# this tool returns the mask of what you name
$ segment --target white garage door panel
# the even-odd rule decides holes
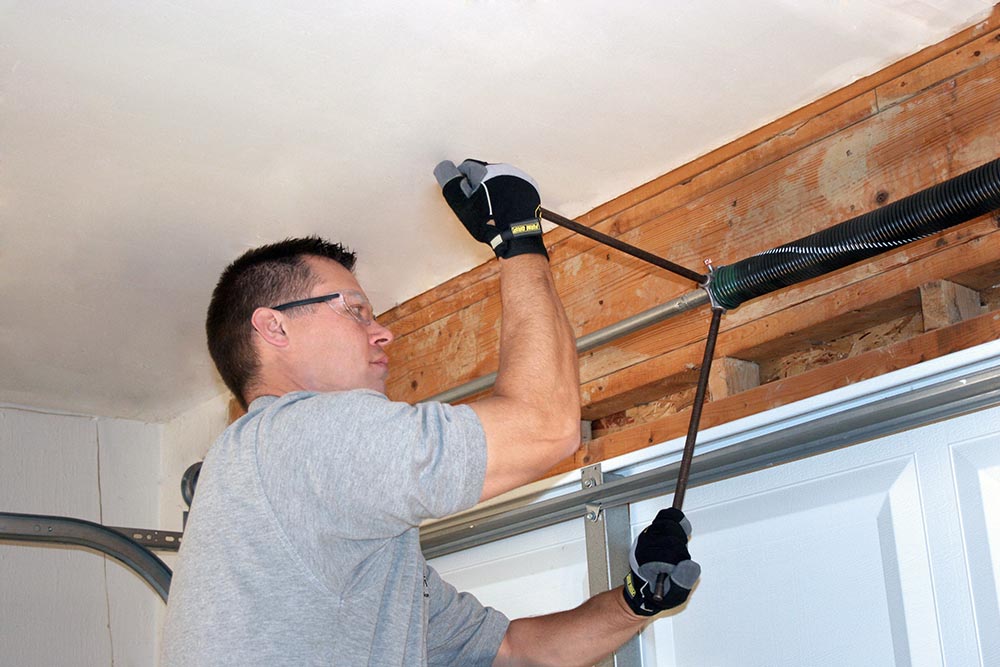
[[[658,622],[647,630],[647,663],[655,657],[655,665],[767,665],[938,664],[940,654],[932,595],[927,584],[930,569],[918,494],[916,467],[912,455],[843,471],[840,466],[821,476],[788,484],[789,478],[817,472],[810,460],[701,488],[690,494],[687,509],[696,531],[690,547],[706,572],[685,612]],[[641,530],[669,497],[633,505],[633,531]],[[937,655],[931,663],[910,659],[910,655]],[[903,597],[904,587],[924,592]],[[772,488],[778,477],[787,484]],[[663,636],[668,628],[675,641]]]
[[[963,538],[967,556],[968,575],[974,603],[976,627],[984,664],[1000,665],[1000,435],[990,435],[956,444],[951,449],[956,488],[958,494]]]
[[[434,559],[428,561],[443,578],[459,590],[473,593],[483,604],[497,608],[512,618],[544,614],[579,606],[589,595],[583,520],[575,520]]]

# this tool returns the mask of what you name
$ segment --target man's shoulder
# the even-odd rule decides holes
[[[435,410],[440,409],[440,403],[430,409],[427,404],[412,405],[408,403],[393,401],[380,392],[369,389],[355,389],[346,391],[324,392],[301,391],[291,392],[279,397],[263,397],[251,404],[250,410],[244,418],[256,428],[262,425],[267,429],[276,429],[280,431],[319,428],[372,427],[397,420],[406,421],[427,409]],[[444,406],[448,411],[452,406]]]
[[[279,397],[263,397],[251,404],[248,416],[258,413],[269,413],[274,414],[288,410],[315,411],[326,413],[331,411],[364,410],[401,413],[438,412],[450,413],[472,411],[466,406],[460,405],[456,406],[433,401],[413,403],[392,400],[382,393],[371,389],[361,389],[326,392],[300,391],[291,392]],[[260,400],[260,411],[255,410]],[[262,399],[271,399],[265,403]]]
[[[368,437],[380,433],[396,437],[400,429],[417,434],[440,433],[446,431],[469,433],[480,433],[482,428],[474,411],[467,406],[433,402],[410,403],[393,401],[380,392],[369,389],[356,389],[347,391],[329,392],[296,391],[277,397],[262,397],[252,403],[242,425],[233,424],[245,434],[236,436],[258,438],[261,431],[293,437],[297,434],[313,433],[338,434],[351,437],[359,433]]]

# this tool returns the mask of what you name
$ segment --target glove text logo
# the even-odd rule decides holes
[[[527,234],[536,234],[541,232],[541,227],[540,223],[536,221],[536,222],[525,223],[512,225],[510,229],[512,236],[517,236]]]
[[[625,584],[627,588],[629,596],[634,598],[638,594],[634,586],[633,580],[631,571],[626,576],[625,580]]]

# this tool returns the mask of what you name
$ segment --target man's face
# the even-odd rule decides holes
[[[290,314],[285,323],[290,342],[288,359],[302,389],[314,391],[331,391],[367,388],[384,393],[388,367],[388,357],[382,348],[394,339],[392,333],[374,320],[367,326],[350,317],[339,298],[330,302],[301,307],[303,312]],[[352,290],[363,293],[362,289],[352,273],[337,262],[325,258],[306,257],[311,271],[319,280],[307,296],[311,297]]]

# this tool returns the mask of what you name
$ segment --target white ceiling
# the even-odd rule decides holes
[[[292,235],[318,233],[348,244],[360,253],[358,275],[381,312],[490,258],[489,251],[470,240],[440,200],[431,172],[438,160],[471,157],[516,163],[538,179],[546,206],[573,217],[831,91],[986,18],[993,0],[666,0],[641,2],[594,0],[370,2],[150,0],[0,0],[0,404],[160,422],[222,391],[203,343],[203,315],[219,271],[246,248]]]

